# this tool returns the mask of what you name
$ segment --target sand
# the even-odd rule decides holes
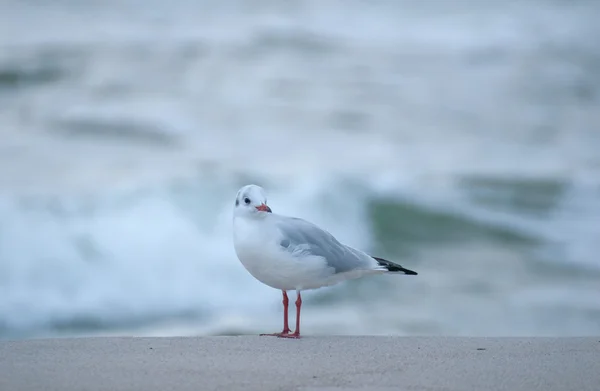
[[[238,336],[230,337],[135,338],[122,337],[55,339],[0,342],[0,391],[53,390],[129,390],[159,391],[172,390],[298,390],[304,391],[347,390],[472,390],[483,391],[508,390],[513,391],[600,390],[600,338],[532,338],[354,337],[306,337],[300,340],[285,340],[272,337]]]

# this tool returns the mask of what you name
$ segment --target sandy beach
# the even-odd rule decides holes
[[[304,390],[509,390],[513,391],[598,390],[600,383],[600,337],[572,338],[549,338],[359,337],[306,337],[300,340],[284,340],[271,337],[234,336],[230,337],[200,337],[166,338],[109,337],[6,341],[0,343],[0,389],[4,391],[50,390],[145,390]]]

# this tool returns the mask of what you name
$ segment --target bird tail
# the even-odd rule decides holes
[[[401,272],[407,275],[417,275],[418,273],[414,271],[405,268],[398,264],[381,258],[376,257],[372,257],[378,262],[378,264],[390,272]]]

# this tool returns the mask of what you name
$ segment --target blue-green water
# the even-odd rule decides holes
[[[307,334],[583,335],[600,333],[600,134],[599,129],[600,54],[596,49],[598,2],[496,1],[475,6],[460,1],[298,2],[127,2],[4,2],[0,9],[0,339],[89,333],[180,334],[256,333],[280,328],[280,294],[254,280],[237,261],[231,242],[231,213],[236,190],[251,181],[266,188],[273,211],[305,218],[322,225],[344,242],[418,270],[418,277],[378,276],[306,293],[302,324]]]

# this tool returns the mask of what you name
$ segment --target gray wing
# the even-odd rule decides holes
[[[331,234],[315,225],[303,219],[280,216],[277,222],[277,226],[282,234],[282,238],[279,244],[284,249],[296,255],[310,255],[323,257],[326,261],[328,266],[332,267],[336,273],[340,273],[356,269],[366,269],[375,268],[377,264],[376,261],[366,254],[341,243]]]

